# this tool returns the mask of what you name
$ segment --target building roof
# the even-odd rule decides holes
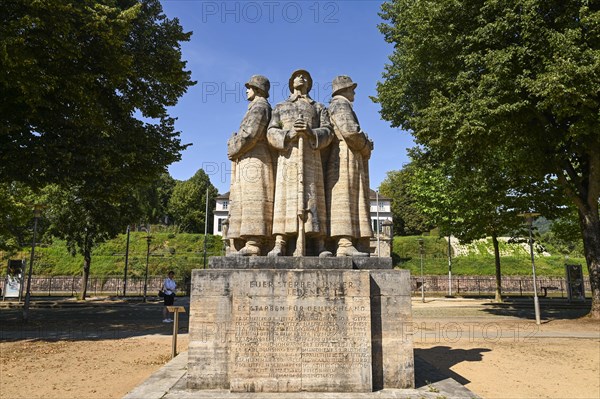
[[[377,198],[377,194],[375,190],[370,189],[370,199],[372,200],[376,200]],[[379,195],[379,200],[386,200],[391,201],[391,199],[380,194]]]
[[[229,199],[230,192],[227,192],[223,194],[219,194],[216,198],[217,199]]]

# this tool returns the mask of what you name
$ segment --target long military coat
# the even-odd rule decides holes
[[[231,137],[228,142],[228,156],[232,163],[232,173],[229,202],[229,226],[226,238],[239,238],[260,236],[265,237],[271,235],[273,216],[274,178],[274,168],[272,155],[266,139],[267,129],[271,115],[271,106],[264,97],[256,97],[249,105],[238,132]]]
[[[309,97],[292,95],[285,101],[279,104],[274,108],[267,135],[269,144],[278,152],[274,207],[273,234],[296,235],[299,230],[298,213],[303,209],[308,209],[307,219],[304,225],[304,230],[307,235],[322,236],[326,234],[326,227],[327,219],[324,187],[323,168],[320,151],[329,145],[332,137],[328,113],[324,105],[316,102]],[[314,133],[314,137],[303,139],[303,154],[300,154],[298,138],[290,139],[290,134],[293,130],[294,123],[299,117],[306,120]],[[303,181],[304,195],[302,199],[299,198],[299,162],[303,165]]]
[[[372,237],[370,213],[369,184],[369,169],[368,162],[371,152],[373,143],[361,129],[357,118],[353,110],[351,101],[339,95],[332,98],[329,108],[330,117],[334,130],[334,135],[326,170],[326,186],[327,208],[329,216],[329,232],[331,237],[346,236],[354,239]]]

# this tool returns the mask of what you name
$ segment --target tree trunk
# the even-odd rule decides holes
[[[82,289],[80,298],[81,300],[85,300],[87,295],[87,289],[90,269],[91,263],[91,251],[86,250],[84,253],[84,262],[82,284]]]
[[[496,285],[495,302],[502,302],[501,273],[501,269],[500,256],[499,245],[497,237],[495,233],[492,235],[492,239],[494,248],[495,262]]]
[[[592,307],[589,316],[595,319],[600,319],[600,220],[598,211],[598,207],[593,205],[584,209],[578,208],[579,212],[580,225],[583,237],[584,251],[589,274],[592,298]]]

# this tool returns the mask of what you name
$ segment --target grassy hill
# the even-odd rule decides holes
[[[196,234],[152,233],[148,266],[150,275],[163,275],[170,270],[174,270],[178,276],[190,275],[190,270],[203,267],[204,234]],[[36,248],[36,260],[34,264],[34,275],[80,275],[82,271],[83,259],[81,255],[71,256],[67,251],[65,241],[55,240],[50,244]],[[126,235],[123,234],[95,248],[92,255],[91,276],[98,276],[119,275],[123,273],[125,263]],[[130,236],[128,275],[132,277],[143,276],[145,272],[147,247],[146,232],[132,232]],[[222,246],[221,237],[207,235],[207,256],[222,255]],[[28,251],[20,254],[29,260]]]
[[[189,275],[192,269],[202,268],[204,235],[200,234],[153,233],[150,246],[149,275],[164,275],[169,270],[174,270],[178,276]],[[417,238],[423,238],[425,251],[423,258],[424,273],[430,275],[446,275],[448,271],[447,243],[446,239],[432,236],[395,237],[393,258],[395,266],[410,269],[413,274],[420,274],[420,258]],[[454,275],[493,275],[495,271],[492,243],[490,239],[476,242],[466,246],[454,246],[452,262]],[[67,251],[64,241],[56,240],[50,244],[36,248],[35,275],[59,275],[68,276],[81,274],[83,262],[81,255],[71,256]],[[97,247],[93,252],[91,270],[92,276],[122,275],[124,268],[125,258],[126,236],[123,234]],[[531,260],[526,244],[501,242],[500,247],[502,255],[501,264],[503,275],[531,275]],[[537,273],[541,276],[564,276],[564,262],[586,265],[583,257],[566,259],[561,255],[554,255],[552,249],[547,249],[550,255],[546,256],[536,253],[535,261]],[[147,245],[146,232],[131,232],[128,276],[143,276],[145,270]],[[217,256],[223,252],[221,237],[209,235],[207,239],[207,256]],[[30,258],[27,250],[12,259]]]
[[[423,237],[424,243],[423,268],[426,275],[448,275],[448,246],[447,239],[443,237],[421,236],[394,237],[394,264],[400,267],[410,269],[413,275],[420,274],[420,260],[418,239]],[[454,246],[452,255],[452,272],[456,275],[495,275],[495,261],[492,240],[488,239],[480,240],[468,245]],[[501,256],[501,269],[503,275],[531,275],[531,258],[527,242],[513,243],[501,241],[499,245]],[[587,273],[584,256],[567,258],[550,248],[535,247],[535,255],[536,274],[543,276],[564,276],[564,264],[582,264],[586,275]]]

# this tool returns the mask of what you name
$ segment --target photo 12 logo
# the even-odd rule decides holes
[[[500,323],[458,322],[440,323],[415,322],[403,324],[401,331],[403,340],[411,338],[420,343],[442,343],[446,344],[458,342],[460,340],[471,342],[481,341],[486,342],[500,342],[500,340],[518,342],[536,342],[539,331],[539,326],[526,323]]]
[[[245,82],[201,82],[201,103],[215,102],[226,103],[230,102],[235,103],[243,103],[247,102]],[[273,81],[270,84],[269,97],[268,99],[271,104],[276,104],[287,99],[290,95],[290,90],[288,86],[288,82],[285,83]],[[312,99],[318,102],[324,103],[328,103],[330,99],[332,91],[332,82],[319,83],[315,81],[309,94]]]
[[[233,170],[231,167],[231,162],[202,162],[201,168],[212,181],[218,181],[221,183],[226,183],[231,181]],[[235,178],[239,181],[243,181],[247,183],[259,183],[262,179],[263,164],[258,161],[250,161],[243,164],[245,165],[236,167]],[[294,183],[298,181],[298,168],[295,162],[290,162],[281,169],[282,177],[284,181]],[[272,163],[272,169],[276,167],[276,163]]]
[[[272,23],[279,22],[292,23],[311,22],[316,24],[321,23],[338,23],[339,5],[339,1],[302,1],[290,2],[268,1],[261,2],[253,1],[202,1],[201,16],[203,23],[215,22],[226,23],[258,23],[263,22]]]

